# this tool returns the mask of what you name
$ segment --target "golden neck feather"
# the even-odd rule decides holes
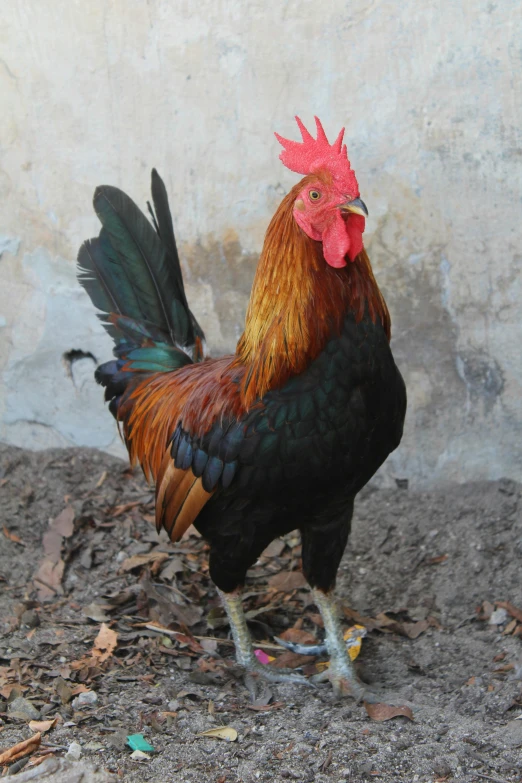
[[[366,302],[373,321],[378,315],[389,337],[389,315],[383,298],[374,279],[369,260],[364,249],[354,262],[341,269],[333,269],[324,260],[321,243],[310,239],[297,224],[293,216],[294,202],[306,183],[307,177],[295,186],[283,200],[268,228],[262,253],[258,264],[246,317],[245,330],[237,345],[235,364],[246,368],[241,385],[243,402],[246,408],[272,388],[279,388],[292,376],[300,374],[321,351],[332,334],[339,333],[347,310],[352,308],[358,321],[364,316]]]

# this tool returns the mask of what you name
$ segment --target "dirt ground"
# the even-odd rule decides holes
[[[366,489],[356,505],[353,534],[341,568],[338,591],[348,629],[357,620],[369,629],[356,664],[361,677],[381,692],[383,703],[411,707],[413,720],[399,716],[381,723],[370,718],[363,704],[335,700],[328,684],[314,688],[259,683],[236,668],[226,625],[207,571],[205,542],[193,534],[174,546],[154,533],[152,494],[140,476],[117,460],[91,450],[56,450],[34,453],[3,446],[0,457],[0,752],[35,734],[28,721],[59,719],[44,735],[33,759],[53,752],[56,759],[81,754],[81,762],[101,770],[96,780],[234,782],[291,781],[330,783],[362,781],[522,781],[522,487],[508,480],[452,487],[430,492]],[[279,662],[302,666],[308,676],[317,671],[317,662],[275,649],[273,635],[304,641],[323,638],[320,619],[299,574],[299,539],[293,534],[275,543],[251,572],[245,599],[257,645]],[[155,749],[143,761],[134,759],[125,738],[140,733]],[[237,740],[229,742],[199,734],[220,725],[237,730]],[[59,780],[92,780],[69,772]],[[30,766],[19,775],[25,781]]]

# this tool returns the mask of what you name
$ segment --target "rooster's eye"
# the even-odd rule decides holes
[[[321,198],[321,194],[319,191],[315,190],[311,190],[309,193],[309,196],[312,201],[316,201],[320,199]]]

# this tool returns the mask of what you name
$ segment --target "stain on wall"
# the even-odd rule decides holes
[[[92,375],[93,361],[109,358],[112,347],[75,278],[75,257],[81,241],[99,231],[90,205],[95,185],[107,183],[122,187],[143,207],[148,197],[150,170],[155,165],[167,181],[190,302],[215,353],[232,352],[241,330],[256,263],[269,219],[297,177],[281,166],[273,131],[295,137],[294,113],[308,122],[318,113],[332,137],[346,124],[349,154],[370,212],[365,241],[393,316],[393,349],[408,386],[410,404],[404,440],[378,476],[383,484],[408,479],[411,486],[506,476],[522,481],[522,245],[520,234],[522,163],[522,108],[517,81],[521,68],[522,25],[516,0],[452,4],[389,0],[334,0],[330,2],[254,0],[246,6],[238,0],[203,0],[197,5],[178,0],[157,0],[129,5],[128,1],[28,4],[16,0],[4,9],[0,86],[4,102],[0,154],[0,439],[32,448],[78,444],[125,454]]]

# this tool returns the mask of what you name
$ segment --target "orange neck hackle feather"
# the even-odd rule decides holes
[[[390,317],[383,297],[375,281],[367,254],[364,250],[344,268],[333,268],[324,261],[321,243],[310,239],[297,224],[292,214],[296,197],[311,177],[305,177],[283,200],[269,226],[253,284],[244,332],[237,345],[236,354],[187,366],[170,373],[156,373],[130,386],[118,409],[132,462],[139,461],[149,479],[158,477],[168,443],[180,421],[185,430],[201,436],[210,430],[215,421],[241,417],[271,389],[280,388],[290,377],[301,374],[323,349],[331,336],[340,333],[346,313],[351,310],[359,322],[367,309],[372,320],[380,319],[389,340],[390,334]]]
[[[347,310],[354,310],[357,320],[363,318],[366,302],[372,319],[379,317],[389,339],[390,319],[386,305],[373,276],[369,260],[364,249],[354,262],[341,269],[335,269],[325,263],[321,243],[310,239],[298,226],[293,215],[295,200],[308,181],[317,181],[317,175],[312,175],[300,181],[283,200],[268,228],[262,253],[258,264],[246,317],[245,330],[237,345],[235,365],[243,365],[247,369],[241,388],[244,405],[248,408],[271,388],[279,388],[292,376],[300,374],[322,350],[330,337],[340,332]]]

